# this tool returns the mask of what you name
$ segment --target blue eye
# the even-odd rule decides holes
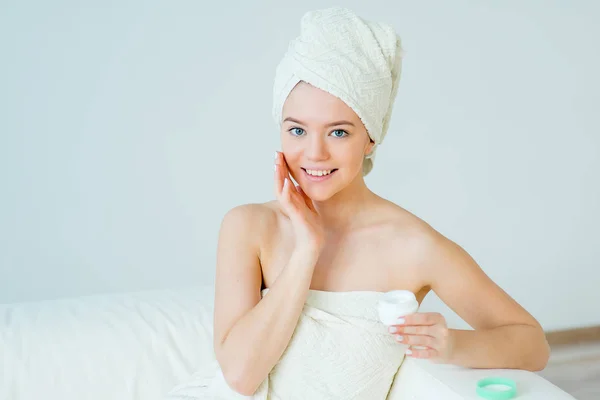
[[[301,136],[302,134],[303,133],[297,134],[293,132],[295,131],[300,131],[304,132],[304,130],[300,128],[294,127],[289,130],[289,132],[291,132],[293,136]]]
[[[296,127],[291,128],[287,131],[289,132],[294,136],[298,137],[299,136],[303,136],[305,133],[304,129]],[[341,138],[349,135],[346,131],[342,130],[333,130],[331,134],[337,138]]]
[[[338,137],[340,138],[348,135],[348,133],[346,131],[342,130],[334,130],[336,131],[332,131],[333,136]],[[334,133],[339,132],[343,133],[341,135],[337,135]]]

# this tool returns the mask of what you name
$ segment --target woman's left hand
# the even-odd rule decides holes
[[[451,332],[448,328],[445,318],[439,313],[415,313],[399,318],[398,323],[389,327],[389,332],[395,336],[396,341],[410,346],[407,351],[407,355],[417,358],[426,358],[439,363],[445,363],[450,362],[453,344]]]

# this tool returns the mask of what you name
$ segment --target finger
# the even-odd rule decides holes
[[[292,214],[296,215],[298,212],[298,201],[297,194],[293,188],[292,190],[293,184],[289,178],[284,178],[284,184],[282,192],[281,200],[280,200],[284,209],[288,215]]]
[[[284,178],[283,181],[284,182],[282,190],[282,200],[287,203],[285,204],[290,204],[292,201],[292,193],[290,188],[292,185],[291,181],[287,178]]]
[[[430,336],[422,335],[396,335],[395,340],[399,343],[406,344],[412,346],[420,346],[434,348],[437,343],[435,338]]]
[[[316,210],[313,203],[311,198],[306,194],[300,186],[299,184],[297,187],[298,192],[301,196],[307,206],[311,211],[316,212]]]
[[[434,325],[443,322],[444,320],[443,316],[439,313],[413,313],[399,318],[396,325],[400,326],[421,325]]]
[[[275,161],[274,188],[276,198],[280,200],[284,183],[284,176],[282,172],[281,163],[281,159],[280,152],[276,151]]]
[[[292,187],[293,183],[289,178],[287,178],[290,183],[291,198],[293,199],[294,203],[296,206],[298,211],[300,212],[300,209],[305,209],[309,207],[306,203],[302,194],[302,190],[300,186],[293,186]]]
[[[281,154],[281,164],[283,171],[284,177],[286,177],[292,181],[292,178],[289,166],[287,163],[287,159],[286,161],[285,156],[283,153],[279,153]]]
[[[436,325],[425,325],[409,326],[405,326],[399,325],[401,326],[390,326],[389,331],[391,333],[396,333],[402,335],[402,334],[419,335],[425,335],[435,337],[436,335],[437,329],[435,329]]]
[[[406,356],[407,355],[413,358],[427,359],[434,358],[438,357],[438,351],[432,348],[428,348],[420,349],[410,347],[406,352]]]
[[[299,208],[302,204],[306,204],[301,193],[298,192],[298,187],[294,187],[285,156],[282,152],[276,152],[276,169],[277,171],[275,180],[276,192],[282,193],[277,199],[285,203],[284,208],[289,212],[295,213],[299,212]],[[289,187],[285,188],[286,180]],[[292,210],[288,208],[292,206]]]
[[[293,182],[289,173],[289,169],[285,160],[284,154],[281,152],[277,152],[276,165],[277,171],[276,178],[278,183],[277,184],[280,194],[283,190],[286,177],[290,184],[290,189],[292,189]],[[291,198],[295,197],[295,190],[290,190],[290,196]]]
[[[280,195],[282,193],[283,189],[284,182],[286,178],[290,180],[290,184],[292,181],[291,176],[289,172],[289,168],[285,159],[283,152],[276,151],[276,160],[275,162],[276,166],[275,183],[275,187],[276,195]]]
[[[308,206],[308,204],[306,204],[305,197],[302,188],[301,189],[300,185],[296,185],[295,188],[296,193],[298,198],[306,205]]]

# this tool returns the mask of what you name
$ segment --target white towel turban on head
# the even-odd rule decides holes
[[[273,114],[276,123],[281,129],[283,104],[291,91],[299,81],[304,81],[337,97],[354,110],[363,123],[370,137],[375,143],[372,150],[365,158],[363,165],[363,175],[367,175],[373,167],[375,151],[387,132],[400,76],[402,54],[401,41],[392,26],[382,23],[365,21],[349,9],[338,7],[307,12],[302,18],[300,36],[290,42],[288,50],[276,68],[273,92],[274,99]]]

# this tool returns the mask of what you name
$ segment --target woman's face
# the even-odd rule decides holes
[[[364,155],[370,152],[373,145],[362,122],[353,110],[337,97],[304,82],[300,82],[291,92],[284,104],[282,114],[283,121],[281,135],[282,150],[293,177],[300,185],[308,196],[315,201],[324,201],[347,186],[358,177],[362,178],[362,164]]]

